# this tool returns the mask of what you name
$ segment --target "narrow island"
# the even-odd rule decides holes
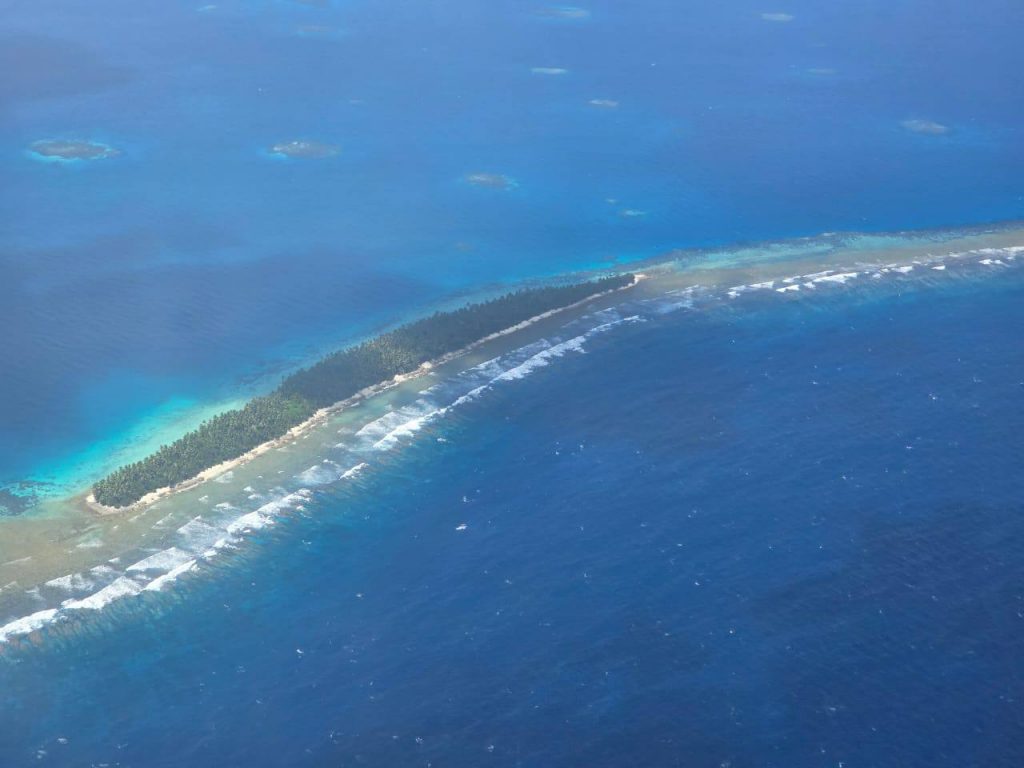
[[[95,484],[88,501],[108,511],[117,511],[199,480],[214,467],[239,459],[263,445],[281,438],[327,409],[430,366],[434,362],[456,354],[483,340],[604,293],[633,285],[637,278],[630,273],[584,282],[519,290],[488,301],[470,304],[454,311],[439,312],[338,352],[286,377],[275,391],[250,401],[243,407],[215,416],[181,438],[141,460],[119,468]]]

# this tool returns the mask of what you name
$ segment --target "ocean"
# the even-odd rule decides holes
[[[819,4],[596,2],[583,7],[512,2],[203,2],[6,0],[0,20],[0,491],[0,766],[699,766],[1019,768],[1024,762],[1022,436],[1024,432],[1024,233],[1024,198],[1022,5],[1013,2]],[[142,456],[213,414],[263,391],[317,355],[435,309],[558,276],[631,268],[649,274],[636,288],[534,326],[327,420],[297,442],[141,512],[99,519],[68,498],[117,465]],[[73,149],[95,159],[54,159]]]
[[[1023,6],[1002,0],[957,5],[873,0],[835,7],[799,0],[777,10],[757,3],[599,2],[579,8],[518,2],[346,2],[110,0],[97,7],[63,0],[6,0],[0,25],[0,271],[3,281],[1,356],[11,364],[0,382],[0,479],[14,494],[7,511],[87,486],[94,477],[167,441],[212,412],[272,386],[280,375],[322,352],[457,296],[574,270],[605,267],[677,248],[761,241],[833,231],[885,231],[969,225],[1024,217],[1020,118]],[[86,140],[121,153],[92,161],[42,162],[30,149],[35,141]],[[292,141],[317,142],[338,152],[322,158],[277,157],[269,150]]]
[[[357,473],[302,477],[307,492],[165,592],[129,597],[47,633],[0,661],[5,704],[0,749],[4,765],[216,766],[439,765],[1019,766],[1024,754],[1020,716],[1024,564],[1022,490],[1024,273],[1016,266],[989,265],[868,282],[864,277],[791,294],[770,290],[726,296],[634,298],[576,321],[543,342],[484,363],[462,375],[493,382],[465,398],[456,379],[434,386],[418,402],[446,401],[449,410],[412,427],[414,410],[361,432],[377,457]]]

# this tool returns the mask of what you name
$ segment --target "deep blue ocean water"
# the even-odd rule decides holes
[[[457,292],[694,246],[845,230],[882,230],[953,226],[1021,217],[1024,153],[1021,132],[1024,5],[1007,0],[941,4],[919,0],[833,4],[797,0],[776,8],[753,1],[591,3],[581,10],[528,2],[217,2],[5,0],[0,24],[0,324],[0,355],[7,363],[0,385],[0,481],[50,480],[52,493],[81,485],[108,468],[115,448],[173,436],[199,407],[246,395],[322,349],[409,316]],[[118,149],[118,157],[75,163],[39,162],[28,150],[34,140],[83,138]],[[303,160],[271,157],[269,147],[297,139],[337,145],[336,157]],[[465,181],[473,172],[507,176],[510,188],[494,189]]]
[[[828,766],[1019,766],[1024,760],[1024,515],[1020,458],[1024,453],[1024,282],[1019,271],[996,270],[983,277],[919,278],[849,286],[792,299],[770,292],[692,311],[655,312],[590,339],[585,354],[569,354],[436,420],[353,481],[324,487],[309,504],[168,593],[125,601],[0,662],[0,765],[220,766]]]

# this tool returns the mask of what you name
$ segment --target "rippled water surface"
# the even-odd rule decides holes
[[[777,9],[744,0],[708,4],[655,0],[567,7],[539,2],[215,2],[8,0],[0,24],[0,285],[0,354],[9,364],[0,383],[0,480],[23,499],[78,488],[114,464],[139,455],[323,349],[413,314],[458,291],[662,252],[671,247],[754,241],[839,230],[890,230],[970,224],[1022,216],[1021,83],[1021,5],[997,0],[935,7],[929,2],[834,4],[797,0]],[[91,142],[97,159],[63,162],[39,155],[37,141]],[[24,504],[8,496],[3,505],[15,512]]]
[[[792,292],[758,287],[734,298],[690,292],[620,304],[541,342],[487,363],[360,429],[350,445],[370,452],[368,465],[342,479],[339,465],[321,464],[296,477],[306,489],[276,510],[251,515],[240,542],[178,577],[173,590],[113,600],[104,611],[83,611],[8,649],[0,673],[6,704],[0,752],[9,764],[212,765],[441,764],[456,765],[774,765],[785,766],[1018,765],[1022,756],[1016,703],[1024,684],[1020,632],[1024,610],[1020,472],[1024,367],[1019,340],[1024,283],[1014,260],[1004,265],[963,265],[876,280],[869,273]]]

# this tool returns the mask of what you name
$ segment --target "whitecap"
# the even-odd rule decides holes
[[[312,494],[308,489],[303,488],[267,503],[256,510],[240,517],[228,525],[226,529],[227,533],[235,535],[247,531],[258,530],[274,522],[274,518],[281,512],[294,507],[309,499]]]
[[[512,381],[524,378],[536,370],[548,366],[551,360],[561,357],[570,352],[584,353],[585,335],[581,335],[565,341],[558,343],[541,352],[537,353],[518,365],[505,371],[497,376],[493,381]]]
[[[167,571],[192,558],[190,554],[176,547],[170,547],[128,566],[126,572]]]
[[[449,407],[454,408],[474,400],[490,388],[490,383],[476,387],[455,400]]]
[[[45,586],[70,592],[81,591],[91,589],[95,587],[95,582],[91,579],[81,573],[74,573],[45,582]]]
[[[197,517],[177,529],[177,533],[180,538],[179,546],[193,552],[198,552],[207,548],[214,542],[223,535],[223,530],[215,527],[206,522],[201,517]]]
[[[6,642],[13,637],[30,633],[40,629],[53,621],[57,615],[57,609],[46,609],[12,621],[0,627],[0,643]]]
[[[410,437],[439,415],[443,413],[445,409],[438,408],[422,415],[414,417],[400,424],[373,444],[373,448],[379,450],[387,450],[395,446],[401,437]]]
[[[858,272],[847,272],[823,276],[815,278],[811,283],[836,283],[843,284],[854,278],[858,277],[860,273]]]
[[[809,273],[804,275],[799,276],[799,279],[804,280],[808,280],[813,281],[821,277],[827,276],[832,274],[833,270],[829,269],[813,273]]]
[[[388,413],[365,425],[355,435],[367,441],[374,450],[386,450],[392,448],[400,438],[410,436],[445,410],[431,401],[421,398],[412,404]]]
[[[493,377],[490,382],[466,393],[451,405],[455,406],[474,398],[497,382],[512,381],[523,379],[533,372],[550,364],[552,360],[562,357],[570,352],[585,353],[585,344],[587,340],[599,334],[604,333],[619,325],[644,321],[637,315],[621,318],[615,319],[592,328],[582,334],[558,343],[545,342],[548,346],[514,366]]]
[[[339,477],[338,468],[338,464],[326,459],[319,465],[314,465],[303,471],[296,476],[299,481],[305,485],[320,485],[332,482]]]
[[[161,591],[164,586],[176,580],[179,576],[192,570],[196,567],[196,560],[192,559],[185,562],[179,565],[167,573],[158,577],[144,587],[144,591]]]
[[[654,312],[659,315],[668,314],[683,309],[693,309],[695,305],[695,294],[698,289],[695,285],[684,289],[675,290],[665,293],[663,297],[652,300]]]
[[[138,594],[142,588],[138,583],[130,578],[122,576],[106,587],[87,597],[77,600],[67,600],[62,603],[62,607],[66,610],[98,610],[121,598]]]
[[[347,470],[342,474],[340,479],[348,479],[354,477],[359,474],[362,470],[368,466],[367,462],[362,462],[355,466],[354,466]]]
[[[232,534],[240,533],[246,531],[253,530],[257,530],[266,526],[271,522],[270,518],[266,518],[257,511],[253,511],[236,519],[227,527],[227,531]]]

